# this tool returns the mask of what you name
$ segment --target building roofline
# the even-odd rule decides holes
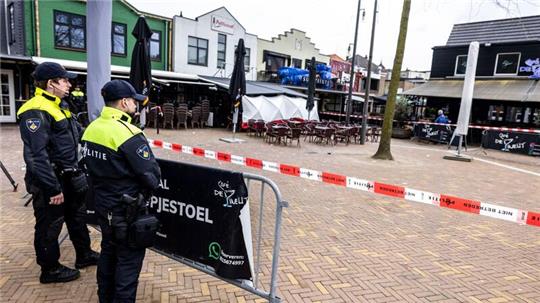
[[[459,25],[465,25],[474,24],[487,23],[504,21],[528,19],[531,18],[540,18],[540,15],[531,15],[533,16],[515,17],[511,18],[495,19],[488,20],[482,21],[466,22],[462,23],[458,23],[454,24],[454,26]]]
[[[172,21],[172,18],[167,17],[158,15],[151,13],[145,12],[138,9],[127,1],[128,0],[121,0],[119,1],[140,15],[142,15],[150,17],[167,21]],[[86,2],[88,1],[84,0],[82,1]]]
[[[223,9],[233,18],[235,22],[240,25],[242,29],[246,32],[246,29],[236,18],[225,6],[222,6],[215,9],[200,15],[197,17],[195,19],[197,22],[200,17],[205,16],[221,9]]]

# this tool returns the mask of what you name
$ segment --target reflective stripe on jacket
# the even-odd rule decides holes
[[[122,194],[135,196],[139,193],[147,193],[158,187],[161,173],[159,167],[144,135],[140,129],[130,123],[131,119],[126,113],[111,107],[104,107],[100,116],[87,127],[82,139],[82,149],[84,162],[92,181],[95,196],[96,210],[101,211],[107,211],[118,208]]]

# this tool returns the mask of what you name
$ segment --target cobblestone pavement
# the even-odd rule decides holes
[[[540,228],[513,223],[345,188],[168,151],[156,149],[158,157],[265,175],[277,183],[290,206],[283,214],[281,254],[278,281],[278,293],[284,302],[540,302]],[[495,204],[540,212],[540,159],[488,150],[470,149],[467,153],[475,157],[472,164],[442,160],[447,147],[394,139],[392,147],[395,162],[370,159],[378,144],[321,146],[301,141],[301,147],[268,145],[262,139],[239,134],[246,142],[242,144],[227,144],[217,139],[231,135],[222,130],[162,130],[158,136],[152,128],[145,132],[151,138],[324,171],[376,181],[489,202]],[[96,302],[95,267],[83,270],[80,279],[66,284],[42,285],[38,282],[39,269],[36,263],[32,244],[34,220],[31,207],[23,207],[24,185],[14,194],[5,176],[0,176],[0,302]],[[149,251],[142,270],[138,292],[138,302],[265,302],[250,293]],[[22,143],[15,126],[0,126],[1,160],[19,183],[23,183]],[[264,238],[262,281],[268,283],[271,238]],[[74,264],[74,252],[70,242],[66,241],[61,245],[62,263]],[[100,234],[92,230],[93,248],[99,249]]]

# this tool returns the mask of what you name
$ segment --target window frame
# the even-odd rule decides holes
[[[162,32],[158,30],[155,30],[151,29],[152,33],[153,33],[149,41],[149,53],[151,61],[157,62],[161,62],[162,58],[162,52],[161,45],[162,37]],[[158,48],[159,52],[159,57],[157,58],[152,58],[151,53],[151,46],[152,42],[154,42],[157,41],[159,46]],[[152,37],[154,34],[158,34],[159,38],[158,40],[152,38]]]
[[[57,10],[53,10],[53,33],[54,45],[55,49],[61,49],[75,51],[85,52],[86,50],[87,41],[86,20],[86,16],[64,11]],[[72,27],[75,27],[71,24],[71,20],[72,16],[81,17],[83,21],[83,26],[74,26],[83,30],[84,36],[84,47],[82,48],[72,47],[71,38],[71,31]],[[61,25],[68,26],[69,34],[69,46],[63,46],[57,44],[56,25]],[[58,14],[63,14],[68,15],[69,19],[68,24],[61,23],[57,23],[57,18],[56,18]]]
[[[246,61],[246,58],[248,58],[248,63],[250,63],[251,57],[251,48],[245,48],[246,52],[246,56],[244,58],[244,72],[249,72],[250,70],[250,64],[245,65]]]
[[[118,22],[112,22],[111,31],[111,55],[116,56],[122,57],[126,57],[127,55],[127,24]],[[124,41],[124,53],[118,53],[114,52],[114,35],[121,35],[116,33],[115,34],[114,27],[115,25],[119,25],[124,27],[124,35],[123,33]]]
[[[218,33],[217,48],[217,68],[220,69],[225,69],[226,63],[226,57],[227,39],[227,35],[222,33]],[[223,66],[220,66],[220,62],[219,55],[221,53],[223,53],[223,58],[224,56],[223,62]],[[224,43],[220,43],[219,40],[220,36],[224,36],[225,38]],[[219,50],[219,45],[222,44],[224,45],[224,50],[222,51]]]
[[[188,49],[187,60],[187,64],[192,65],[203,66],[207,67],[208,65],[208,58],[209,40],[207,39],[201,38],[194,36],[189,36],[188,34],[188,44],[187,42]],[[196,53],[197,63],[194,63],[190,62],[189,57],[189,48],[191,47],[195,47],[196,49]],[[205,49],[206,51],[206,55],[204,64],[200,63],[199,62],[199,50],[201,49]],[[199,47],[199,40],[205,40],[207,44],[206,48]],[[197,45],[195,46],[189,44],[189,38],[193,38],[197,40]]]
[[[466,57],[468,60],[468,55],[457,55],[456,58],[455,63],[454,76],[459,76],[457,77],[463,76],[464,78],[466,71],[465,69],[465,73],[461,74],[457,74],[458,64],[460,56],[461,57]]]
[[[496,58],[493,75],[496,76],[517,76],[517,75],[519,71],[519,66],[521,58],[521,52],[507,52],[505,53],[497,53]],[[497,69],[498,65],[499,55],[516,55],[514,54],[518,54],[518,58],[516,66],[516,70],[515,73],[497,73]]]
[[[15,36],[14,30],[15,32],[15,11],[14,2],[13,2],[8,5],[6,13],[7,13],[8,29],[8,41],[9,45],[13,45],[16,41]]]

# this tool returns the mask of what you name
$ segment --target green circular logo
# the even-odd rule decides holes
[[[209,258],[211,258],[217,260],[219,259],[221,248],[218,242],[211,242],[208,248],[209,250]]]

